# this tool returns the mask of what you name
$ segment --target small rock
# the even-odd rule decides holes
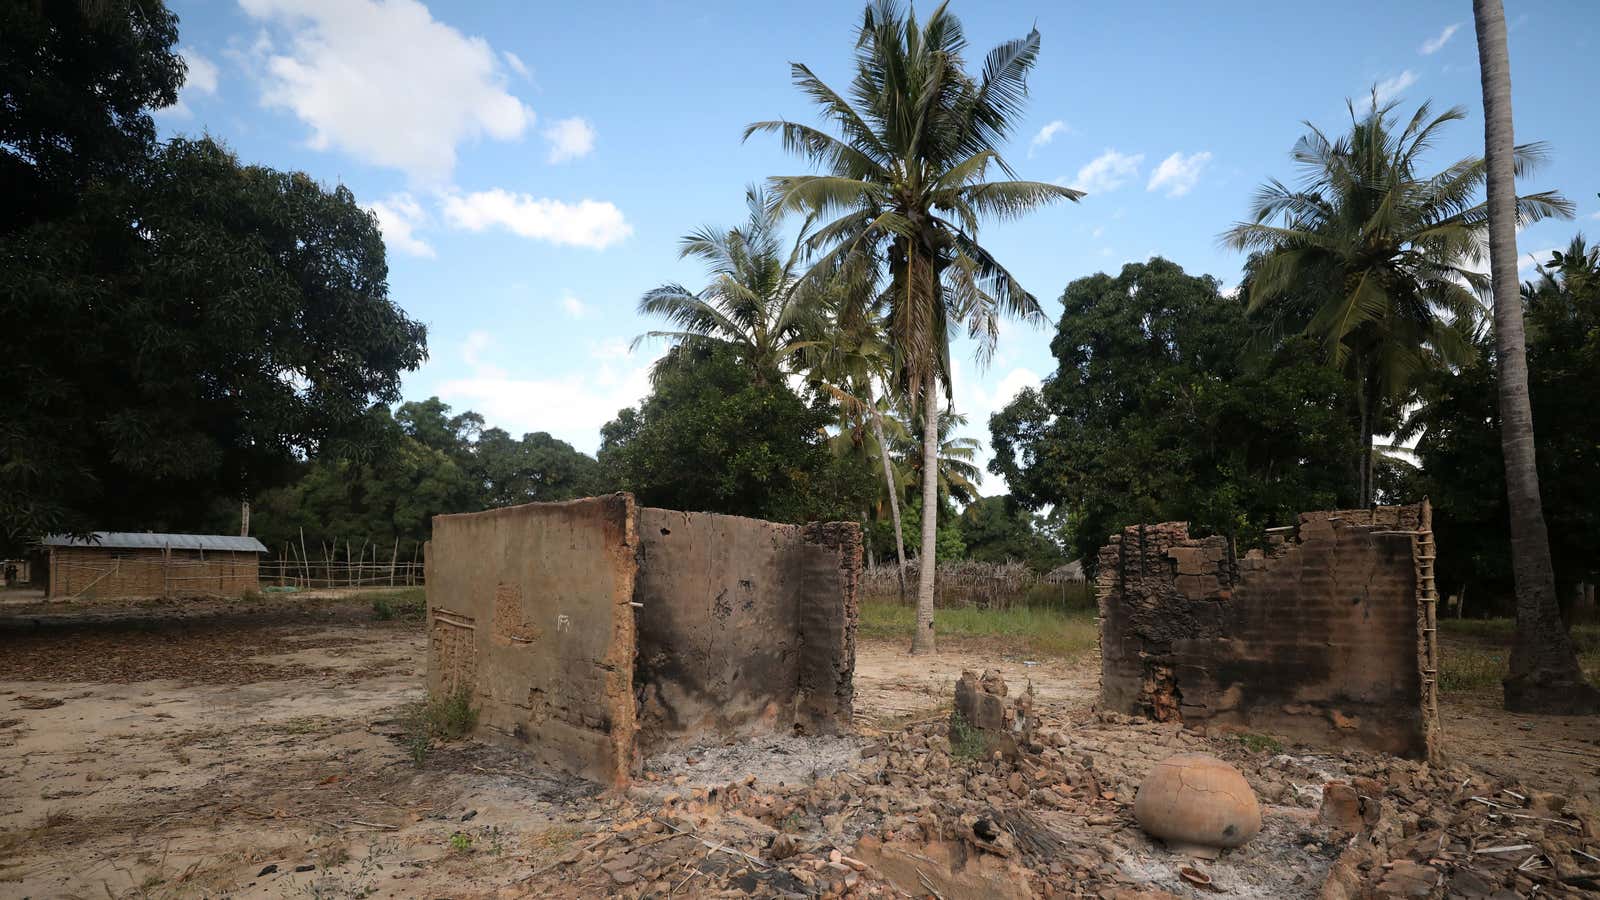
[[[275,863],[263,867],[258,873],[257,877],[261,877],[279,872],[278,865]]]

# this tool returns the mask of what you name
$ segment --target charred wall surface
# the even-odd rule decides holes
[[[480,709],[480,731],[524,744],[542,762],[607,783],[625,782],[642,754],[707,732],[730,736],[785,728],[812,733],[848,731],[852,709],[857,580],[860,570],[860,527],[851,522],[792,526],[738,517],[637,507],[629,494],[562,503],[532,504],[481,513],[436,517],[428,552],[429,690],[443,693],[466,687]]]
[[[859,571],[859,528],[852,523],[797,527],[733,516],[643,508],[639,512],[641,551],[637,586],[639,651],[635,673],[644,749],[706,731],[732,735],[791,728],[813,733],[848,729],[852,695],[855,573]]]
[[[1133,526],[1114,536],[1100,554],[1098,583],[1102,646],[1102,703],[1109,708],[1204,728],[1264,731],[1316,744],[1348,745],[1418,757],[1429,755],[1434,725],[1431,611],[1431,537],[1426,504],[1415,506],[1303,513],[1296,526],[1271,532],[1271,547],[1237,557],[1225,538],[1190,538],[1185,523]]]

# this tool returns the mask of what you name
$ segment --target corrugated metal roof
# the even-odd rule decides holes
[[[57,535],[49,535],[41,542],[47,546],[70,547],[95,547],[119,549],[192,549],[266,553],[267,549],[256,537],[242,536],[157,533],[145,532],[93,532],[89,539]]]

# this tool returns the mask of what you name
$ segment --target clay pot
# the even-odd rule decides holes
[[[1216,848],[1234,848],[1244,845],[1261,830],[1261,818],[1258,802],[1250,786],[1235,768],[1217,758],[1203,754],[1180,754],[1161,761],[1151,771],[1138,788],[1134,810],[1136,820],[1147,833],[1174,845]]]

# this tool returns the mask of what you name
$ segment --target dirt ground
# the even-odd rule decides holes
[[[585,896],[596,892],[558,869],[639,804],[659,803],[665,794],[752,778],[757,784],[802,783],[877,765],[877,747],[902,728],[941,717],[961,670],[997,667],[1016,689],[1032,683],[1039,707],[1064,720],[1088,722],[1097,687],[1096,662],[1008,658],[991,646],[949,646],[934,659],[910,659],[898,645],[862,645],[856,673],[858,739],[784,739],[697,748],[653,760],[630,797],[606,796],[582,781],[537,770],[512,753],[469,742],[436,747],[418,768],[403,742],[403,709],[420,698],[425,649],[418,623],[376,620],[365,601],[347,598],[309,602],[297,599],[57,609],[13,603],[0,612],[0,897],[22,897]],[[1445,751],[1454,761],[1543,790],[1593,796],[1600,784],[1600,721],[1509,716],[1487,695],[1450,700],[1443,710]],[[1306,805],[1293,796],[1336,774],[1352,756],[1293,753],[1271,764],[1285,772],[1263,836],[1245,855],[1212,871],[1231,896],[1314,896],[1330,857],[1300,848]],[[1165,754],[1197,740],[1169,730],[1130,750],[1082,742],[1077,749],[1099,760],[1109,794],[1126,803],[1133,779]],[[1122,877],[1190,896],[1167,859],[1144,843],[1122,857]],[[1272,855],[1275,876],[1246,869]]]

